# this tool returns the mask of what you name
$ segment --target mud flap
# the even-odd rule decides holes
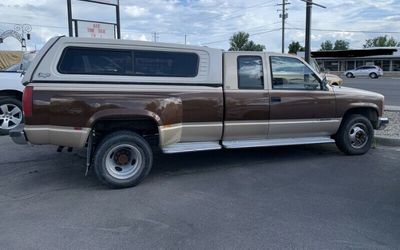
[[[90,168],[91,166],[93,151],[93,139],[95,135],[95,131],[93,130],[92,130],[89,135],[87,147],[87,151],[86,156],[87,156],[86,163],[86,167],[85,176],[87,176]]]

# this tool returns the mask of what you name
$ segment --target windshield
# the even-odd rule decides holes
[[[20,63],[12,65],[7,68],[4,69],[4,71],[5,71],[15,72],[20,69]]]

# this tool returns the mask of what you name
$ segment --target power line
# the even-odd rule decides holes
[[[228,20],[235,18],[240,17],[246,14],[247,13],[242,13],[243,11],[244,10],[259,7],[270,7],[275,5],[276,4],[270,5],[266,5],[276,1],[274,0],[270,0],[270,1],[253,5],[246,7],[241,8],[240,10],[234,11],[228,14],[226,18],[225,16],[226,19],[224,19],[225,21]],[[209,21],[210,19],[210,17],[204,17],[206,18],[197,19],[196,22],[200,22],[205,20]],[[243,14],[236,15],[236,16],[232,14],[238,13],[240,12]],[[221,15],[221,12],[216,13],[219,15]]]
[[[357,33],[369,33],[373,34],[374,33],[379,34],[383,33],[394,34],[400,34],[400,32],[392,31],[375,31],[357,30],[347,30],[331,29],[327,29],[313,28],[315,29],[310,29],[314,31],[329,32],[340,32]],[[293,27],[291,28],[287,28],[285,29],[296,30],[305,30],[302,28]]]
[[[276,28],[278,29],[273,29],[265,31],[249,34],[249,36],[254,36],[256,35],[268,33],[281,30],[281,28]],[[201,45],[206,45],[218,43],[223,42],[229,41],[229,39],[222,39],[224,40],[220,40],[204,43]]]
[[[263,25],[253,27],[243,30],[244,31],[248,33],[252,32],[256,32],[260,30],[265,30],[265,26],[266,26],[265,24]],[[207,33],[207,37],[221,37],[232,34],[232,31],[228,31],[226,32],[213,34],[209,35]],[[281,22],[279,21],[277,22],[276,22],[268,24],[267,25],[273,26]],[[198,34],[193,34],[200,36],[205,34],[200,34],[196,33]],[[236,30],[236,27],[235,28]]]

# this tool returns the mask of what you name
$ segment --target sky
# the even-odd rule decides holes
[[[257,43],[265,45],[267,51],[281,51],[281,21],[278,10],[281,0],[146,0],[120,0],[121,29],[122,39],[153,41],[155,31],[159,42],[185,43],[185,35],[188,44],[205,46],[229,50],[229,39],[232,34],[239,31],[244,31],[250,33],[250,39]],[[343,39],[349,42],[352,49],[361,48],[366,39],[386,34],[400,41],[400,0],[381,0],[377,1],[365,0],[314,0],[314,2],[324,5],[326,9],[313,6],[312,23],[312,50],[318,50],[322,41],[329,40]],[[67,9],[66,0],[0,0],[0,33],[10,29],[14,29],[15,24],[28,24],[32,25],[31,40],[27,42],[28,50],[40,49],[48,39],[54,36],[68,34],[67,21]],[[305,3],[299,0],[289,0],[285,34],[286,38],[285,50],[291,41],[298,41],[304,45],[305,9]],[[115,9],[109,6],[87,3],[77,0],[72,0],[73,8],[73,18],[111,22],[115,22]],[[7,38],[0,46],[0,50],[20,50],[20,44],[14,38]]]

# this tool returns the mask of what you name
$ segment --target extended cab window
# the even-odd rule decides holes
[[[303,90],[321,90],[321,84],[319,79],[313,71],[301,61],[299,59],[291,57],[275,56],[271,56],[272,85],[272,89],[280,89]]]
[[[135,75],[148,76],[155,76],[178,77],[195,77],[198,72],[198,63],[199,59],[197,54],[191,53],[174,52],[152,51],[134,51],[134,69]]]
[[[264,89],[263,78],[263,71],[262,58],[259,56],[238,56],[238,85],[239,89]]]
[[[77,48],[71,47],[65,49],[58,66],[59,72],[65,74],[82,74],[105,75],[121,75],[144,76],[177,77],[195,77],[198,72],[199,59],[198,55],[194,53],[172,52],[159,51],[102,49],[92,48]]]

